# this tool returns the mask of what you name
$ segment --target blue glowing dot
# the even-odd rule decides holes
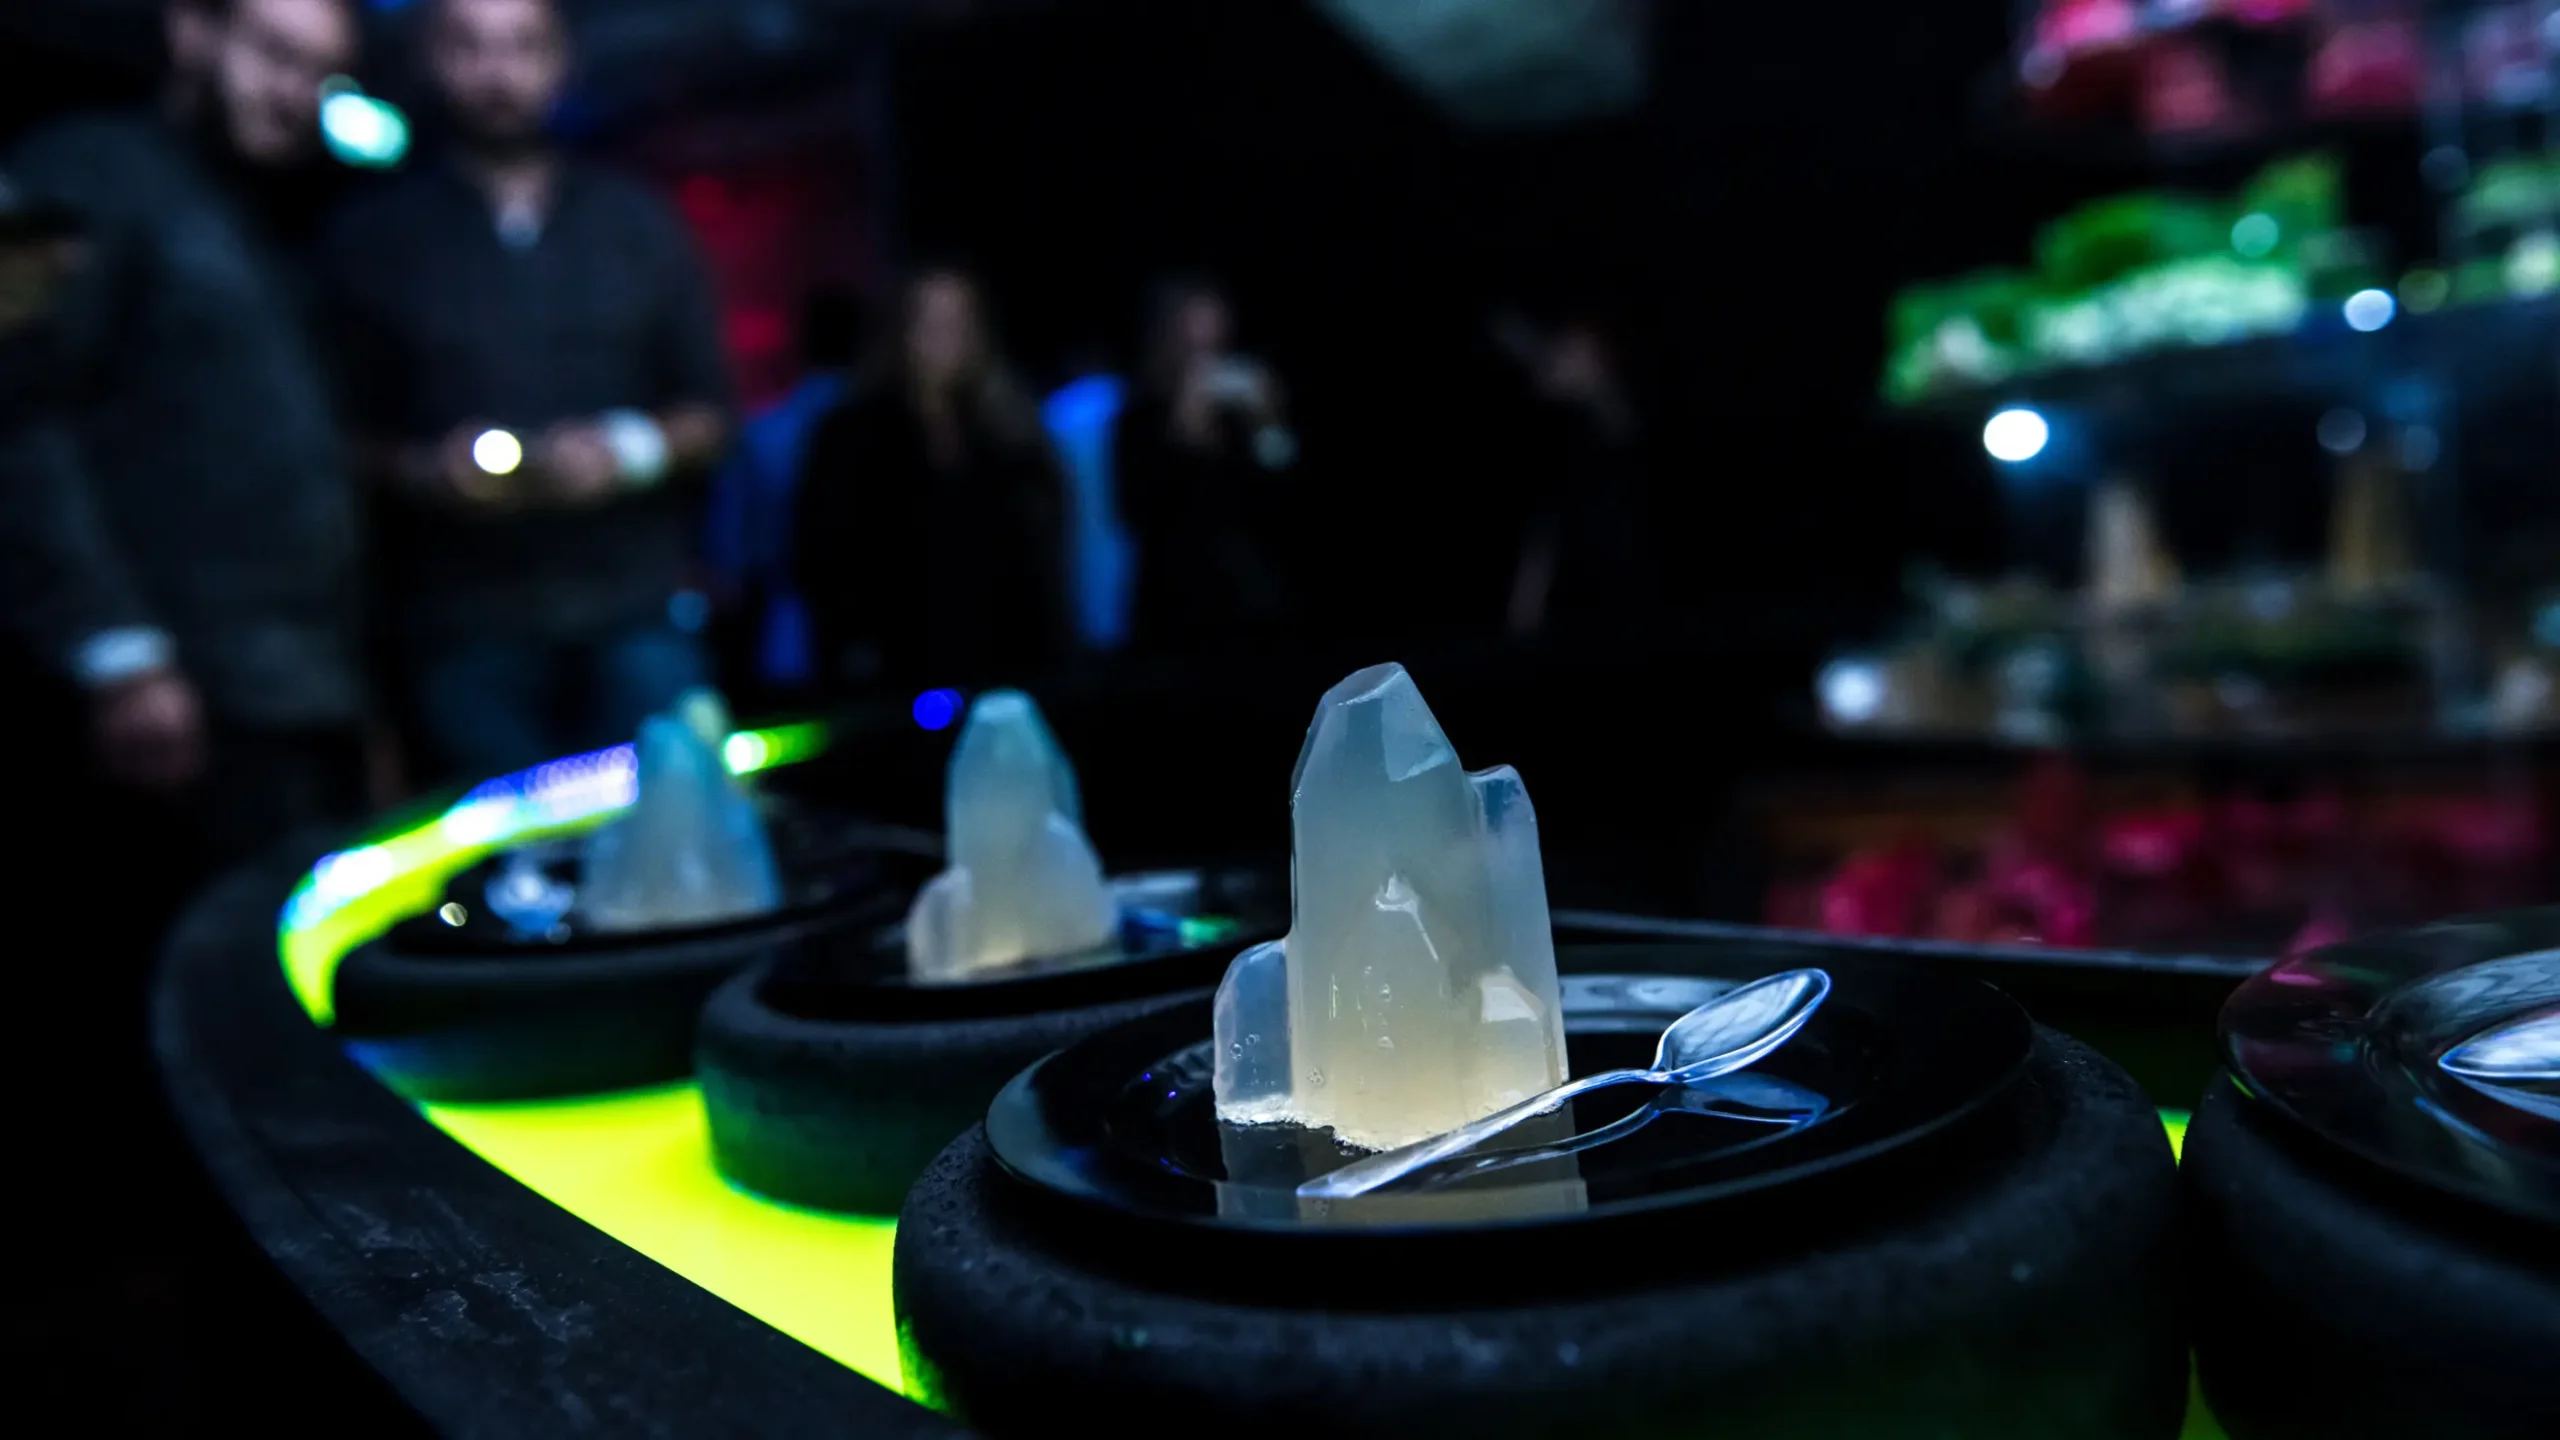
[[[1982,436],[1984,447],[1992,457],[2006,463],[2020,463],[2033,458],[2045,449],[2050,433],[2048,423],[2037,411],[2022,406],[2000,410],[1987,421]]]
[[[1076,432],[1098,430],[1109,426],[1123,404],[1123,384],[1114,378],[1099,375],[1084,377],[1069,383],[1049,396],[1043,407],[1045,424],[1052,432]]]
[[[2350,327],[2360,332],[2375,332],[2391,322],[2396,312],[2397,304],[2390,292],[2377,288],[2368,288],[2357,292],[2346,299],[2342,307],[2345,320]]]
[[[1845,724],[1860,724],[1875,718],[1886,700],[1888,688],[1882,667],[1874,661],[1865,659],[1842,659],[1825,666],[1816,681],[1825,712]]]
[[[938,731],[949,727],[959,715],[962,705],[962,697],[958,691],[950,689],[933,689],[916,696],[911,711],[914,722],[927,731]]]

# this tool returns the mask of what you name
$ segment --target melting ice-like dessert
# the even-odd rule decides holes
[[[1299,758],[1293,785],[1293,926],[1287,938],[1248,949],[1231,965],[1215,999],[1215,1093],[1218,1117],[1229,1124],[1299,1124],[1363,1149],[1390,1149],[1441,1133],[1543,1092],[1567,1078],[1563,1016],[1534,815],[1518,774],[1506,766],[1468,774],[1404,668],[1390,664],[1359,671],[1324,695]]]
[[[1072,955],[1102,945],[1117,932],[1119,916],[1096,853],[1081,827],[1080,801],[1073,771],[1029,695],[1000,689],[973,702],[949,764],[946,797],[948,867],[921,891],[905,924],[910,975],[920,979],[948,980],[1037,958]]]
[[[595,930],[616,931],[708,924],[772,910],[780,903],[780,884],[771,845],[753,801],[724,763],[725,710],[716,697],[693,692],[670,713],[644,720],[636,743],[637,793],[629,810],[588,837],[577,900],[580,914]]]

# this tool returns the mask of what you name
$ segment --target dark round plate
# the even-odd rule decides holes
[[[809,942],[795,946],[768,972],[759,989],[766,1006],[800,1019],[820,1021],[944,1020],[1023,1014],[1084,1006],[1215,985],[1237,947],[1276,935],[1286,928],[1288,897],[1284,881],[1259,871],[1212,868],[1143,872],[1110,879],[1121,913],[1121,928],[1108,944],[1075,954],[1040,958],[955,978],[920,980],[908,974],[902,917],[849,944]]]
[[[1662,1026],[1719,989],[1799,964],[1820,964],[1834,976],[1832,996],[1795,1039],[1751,1071],[1817,1093],[1827,1105],[1819,1120],[1784,1128],[1671,1109],[1619,1140],[1575,1154],[1328,1204],[1298,1201],[1294,1185],[1355,1158],[1322,1132],[1220,1126],[1211,1092],[1210,1001],[1177,1006],[1078,1044],[1024,1071],[998,1096],[987,1117],[990,1145],[1003,1168],[1035,1187],[1086,1205],[1183,1225],[1274,1234],[1553,1225],[1706,1203],[1821,1175],[1920,1140],[1978,1109],[2021,1073],[2033,1034],[2025,1013],[1993,988],[1919,967],[1783,953],[1785,947],[1668,944],[1561,949],[1571,1072],[1649,1065]],[[1624,1117],[1659,1092],[1632,1084],[1596,1092],[1497,1141],[1498,1149],[1545,1145]]]
[[[2441,1068],[2440,1057],[2457,1044],[2497,1024],[2560,1005],[2560,908],[2467,918],[2355,940],[2274,965],[2235,991],[2221,1016],[2225,1057],[2245,1095],[2354,1155],[2432,1189],[2527,1218],[2560,1225],[2560,1122],[2477,1089]]]
[[[385,940],[401,954],[441,958],[520,958],[691,944],[746,932],[785,929],[850,908],[885,908],[902,914],[905,903],[940,868],[941,840],[931,834],[875,824],[785,796],[759,796],[782,885],[783,903],[774,910],[712,923],[634,931],[598,929],[583,921],[575,904],[583,869],[583,837],[549,840],[510,849],[473,865],[448,883],[440,906],[394,925]],[[506,889],[534,877],[545,894],[508,896]]]

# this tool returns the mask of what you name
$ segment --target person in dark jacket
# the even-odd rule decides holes
[[[1176,280],[1160,285],[1150,318],[1145,370],[1138,391],[1118,418],[1112,451],[1118,503],[1138,545],[1132,640],[1141,651],[1187,656],[1261,653],[1278,637],[1289,609],[1281,568],[1272,554],[1288,494],[1284,474],[1294,462],[1296,443],[1286,424],[1281,388],[1266,366],[1232,349],[1233,313],[1222,291],[1202,280]]]
[[[794,568],[818,641],[823,677],[833,688],[895,692],[1030,682],[1064,660],[1068,636],[1064,570],[1063,486],[1035,409],[997,352],[977,283],[958,269],[925,270],[904,287],[880,348],[849,400],[822,420],[809,442],[795,503]]]
[[[157,111],[71,116],[34,131],[5,164],[12,186],[79,219],[81,266],[42,319],[7,337],[0,406],[0,586],[27,652],[84,691],[92,736],[107,774],[127,787],[180,799],[207,823],[215,860],[243,854],[298,826],[346,814],[362,805],[355,512],[293,270],[305,217],[315,212],[317,117],[323,81],[353,66],[360,31],[345,0],[177,0],[168,11],[171,86]]]
[[[545,128],[569,77],[570,34],[554,0],[436,0],[425,17],[426,54],[452,144],[343,217],[327,240],[330,296],[362,450],[381,496],[389,607],[430,762],[456,780],[476,780],[630,737],[641,720],[708,678],[692,572],[693,487],[716,465],[729,431],[729,383],[709,278],[674,210],[633,180],[560,151]]]

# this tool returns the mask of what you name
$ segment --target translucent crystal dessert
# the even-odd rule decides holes
[[[1449,1130],[1549,1089],[1567,1078],[1563,1018],[1534,814],[1518,774],[1506,766],[1468,774],[1403,667],[1385,664],[1355,673],[1322,697],[1293,779],[1294,919],[1287,938],[1249,949],[1232,964],[1215,1000],[1215,1093],[1219,1118],[1232,1125],[1296,1124],[1364,1149],[1391,1149]]]
[[[630,809],[589,836],[578,894],[579,912],[597,930],[620,931],[710,924],[768,911],[780,904],[780,886],[772,849],[754,802],[724,764],[725,715],[710,712],[719,701],[689,695],[675,712],[645,720],[636,742],[637,792]]]
[[[910,975],[943,982],[1035,958],[1073,955],[1102,945],[1117,933],[1119,913],[1093,848],[1081,827],[1081,808],[1073,771],[1031,698],[1016,690],[986,692],[972,704],[950,762],[946,796],[948,867],[921,891],[907,919],[906,937]]]

